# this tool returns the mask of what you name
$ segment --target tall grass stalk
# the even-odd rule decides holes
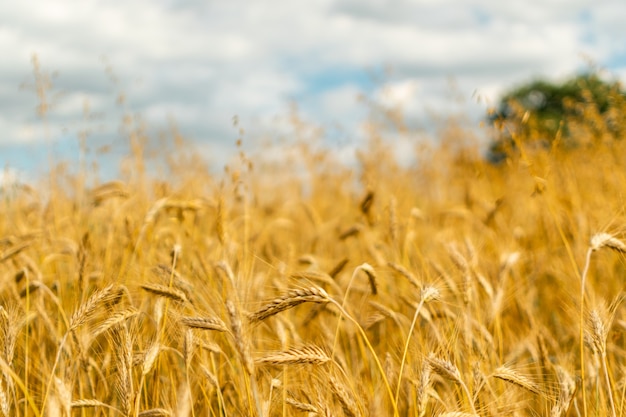
[[[424,304],[439,298],[439,292],[436,288],[428,286],[422,289],[421,294],[421,298],[414,314],[403,351],[402,359],[400,365],[398,379],[395,396],[394,396],[396,404],[397,404],[399,397],[404,368],[409,349],[410,341],[421,310]]]

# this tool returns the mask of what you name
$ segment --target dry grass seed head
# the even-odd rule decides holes
[[[377,313],[382,314],[383,316],[391,318],[395,320],[397,319],[397,314],[392,308],[385,306],[385,305],[375,301],[369,301],[368,304],[375,309]]]
[[[460,252],[455,244],[451,243],[445,246],[447,250],[450,258],[453,264],[457,267],[459,271],[465,274],[469,273],[470,267],[469,263],[466,259]]]
[[[369,190],[364,197],[361,202],[360,205],[361,212],[367,216],[369,215],[374,199],[375,195],[373,191]]]
[[[170,416],[173,414],[169,410],[161,408],[154,408],[149,410],[143,411],[138,413],[138,417],[151,417]]]
[[[26,319],[18,307],[12,304],[5,309],[3,306],[0,306],[0,342],[2,345],[2,353],[6,362],[10,365],[13,360],[17,339],[17,335],[19,331],[26,322]]]
[[[450,380],[456,383],[463,384],[462,380],[461,375],[458,369],[455,365],[448,361],[440,358],[431,353],[426,359],[426,361],[430,367],[432,371],[446,379]]]
[[[388,381],[397,381],[398,377],[398,366],[396,362],[390,352],[385,353],[385,360],[383,365],[383,369],[386,377]]]
[[[419,382],[417,385],[416,399],[418,414],[419,417],[423,417],[425,415],[429,396],[428,392],[430,388],[431,378],[431,367],[426,360],[422,365]]]
[[[552,407],[550,417],[559,417],[565,415],[569,409],[574,399],[577,388],[576,382],[569,372],[568,372],[560,366],[556,365],[554,369],[558,379],[559,385],[559,392],[556,404]]]
[[[318,262],[315,256],[311,254],[305,254],[300,256],[297,260],[298,264],[305,265],[307,265],[312,268],[317,268],[318,266]]]
[[[314,406],[310,404],[306,403],[300,402],[290,397],[286,397],[285,400],[286,403],[300,411],[301,411],[309,413],[319,414],[319,409]]]
[[[200,363],[200,368],[202,372],[211,386],[214,388],[219,388],[219,384],[217,379],[215,375],[205,366],[201,364]]]
[[[120,181],[110,181],[99,186],[90,191],[90,195],[92,202],[93,206],[99,206],[105,201],[109,199],[117,197],[125,199],[129,197],[130,195],[124,183]]]
[[[295,279],[302,280],[324,284],[328,285],[335,291],[340,292],[341,289],[335,280],[331,276],[327,274],[322,272],[312,271],[302,271],[293,273],[290,277]]]
[[[413,274],[404,267],[398,264],[392,262],[388,262],[387,265],[396,272],[405,278],[406,278],[409,283],[417,289],[421,289],[421,286],[419,282]]]
[[[0,412],[1,410],[3,416],[5,417],[9,417],[10,415],[10,410],[11,406],[9,400],[9,398],[4,390],[2,382],[0,380]]]
[[[107,319],[101,323],[97,325],[92,334],[92,339],[103,333],[108,330],[117,325],[137,315],[138,311],[134,308],[130,308],[116,312]]]
[[[330,374],[329,379],[331,390],[333,394],[338,400],[346,416],[351,417],[355,417],[360,416],[357,405],[353,398],[348,392],[343,384],[338,379],[331,375]]]
[[[534,394],[542,395],[543,393],[539,386],[529,378],[510,368],[505,366],[500,366],[502,367],[497,368],[492,375],[493,377],[515,385],[528,391]]]
[[[232,301],[228,300],[226,302],[226,307],[231,323],[231,328],[235,343],[236,348],[242,360],[244,367],[249,375],[253,375],[255,370],[253,361],[251,356],[247,339],[245,339],[241,321],[239,317],[239,313],[235,305]]]
[[[193,331],[189,328],[184,332],[183,347],[183,355],[188,370],[190,368],[193,356],[194,350],[194,339]]]
[[[212,342],[195,339],[195,342],[197,346],[201,349],[205,350],[214,354],[218,354],[222,353],[220,346],[215,343]]]
[[[26,297],[27,295],[31,296],[35,293],[42,287],[45,285],[39,281],[32,281],[22,289],[19,294],[19,297],[22,298]]]
[[[368,330],[370,329],[377,324],[382,322],[388,318],[389,316],[380,312],[376,312],[370,315],[369,315],[365,321],[362,326],[364,330]]]
[[[329,362],[331,359],[325,350],[317,346],[305,346],[298,348],[292,348],[286,351],[276,352],[257,360],[257,363],[276,365],[298,365],[305,364],[320,365]]]
[[[171,266],[164,264],[160,264],[153,268],[153,271],[161,281],[163,283],[169,285],[170,281],[172,281],[172,285],[176,288],[184,292],[186,297],[192,302],[192,296],[194,289],[187,279],[183,278],[181,274],[175,270]],[[174,251],[180,250],[176,244]]]
[[[177,302],[184,303],[189,302],[184,292],[176,288],[163,285],[159,284],[142,284],[141,288],[150,293],[157,295],[157,296],[167,298]]]
[[[586,329],[584,336],[585,340],[594,351],[603,355],[606,353],[606,346],[607,338],[615,317],[618,308],[624,299],[624,294],[621,293],[613,299],[609,305],[602,303],[587,313],[585,325]]]
[[[360,233],[363,228],[364,227],[360,224],[356,224],[346,229],[339,234],[339,239],[343,241],[351,237],[356,236]]]
[[[598,233],[592,237],[590,242],[590,246],[593,251],[596,251],[604,247],[607,247],[620,253],[626,253],[626,245],[622,241],[607,233]]]
[[[76,400],[71,403],[71,407],[74,408],[82,408],[103,407],[109,407],[109,405],[105,403],[98,400],[90,399],[79,399],[81,400]]]
[[[111,284],[100,290],[96,290],[90,297],[88,300],[81,304],[77,310],[73,314],[70,319],[70,326],[69,330],[71,331],[75,330],[91,318],[102,304],[110,297],[114,295],[113,291],[115,284]]]
[[[335,265],[328,273],[329,277],[336,278],[337,276],[345,267],[348,264],[349,260],[348,258],[344,258]]]
[[[153,341],[143,357],[142,371],[142,375],[147,375],[151,370],[161,349],[161,347],[157,341]]]
[[[296,279],[300,279],[307,280],[316,281],[324,283],[328,283],[333,282],[333,279],[327,274],[323,272],[315,271],[309,270],[311,271],[298,271],[291,274],[290,277]]]
[[[184,317],[179,321],[184,325],[190,328],[202,330],[211,330],[221,332],[230,332],[226,325],[221,319],[214,317]]]
[[[436,301],[440,299],[440,292],[436,287],[428,285],[429,286],[424,286],[421,291],[421,299],[423,303],[427,303],[432,301]]]
[[[476,396],[482,389],[486,383],[486,379],[480,368],[480,362],[475,362],[472,368],[473,386],[473,392]]]
[[[29,241],[25,242],[17,243],[8,250],[2,254],[0,256],[0,264],[8,260],[17,255],[24,250],[30,246],[33,242],[34,241]]]
[[[481,273],[476,272],[474,275],[476,279],[487,295],[492,301],[494,298],[494,291],[493,287],[486,277]]]
[[[377,287],[377,283],[376,279],[377,279],[375,270],[371,265],[367,263],[364,263],[358,267],[361,270],[365,273],[368,278],[372,295],[377,295],[378,291]]]
[[[222,271],[232,286],[235,287],[236,285],[236,281],[234,273],[233,273],[232,269],[228,263],[224,261],[221,261],[215,264],[215,268]]]
[[[591,344],[590,345],[593,351],[603,355],[606,353],[606,344],[607,330],[603,322],[597,309],[594,309],[589,312],[587,319],[588,335],[587,341]]]
[[[133,359],[132,342],[131,335],[126,326],[121,325],[113,329],[109,336],[110,340],[111,349],[115,356],[117,368],[117,377],[115,383],[115,387],[121,402],[122,411],[127,414],[131,411],[132,407],[133,389],[132,376]]]
[[[323,289],[315,287],[311,287],[309,288],[297,289],[288,291],[287,294],[274,299],[268,302],[261,308],[248,316],[249,320],[253,323],[262,321],[271,316],[306,302],[319,303],[328,303],[330,299],[329,295]]]
[[[57,397],[60,403],[61,408],[63,409],[64,415],[69,416],[71,408],[71,391],[66,382],[57,377],[54,377],[55,386],[57,394]]]

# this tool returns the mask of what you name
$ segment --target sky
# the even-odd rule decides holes
[[[6,177],[30,177],[45,174],[51,159],[81,162],[79,134],[86,131],[86,157],[110,168],[127,152],[124,117],[143,121],[153,137],[174,127],[188,139],[195,152],[219,170],[236,152],[235,143],[242,128],[246,145],[273,136],[289,142],[291,131],[285,126],[290,110],[297,106],[299,117],[313,124],[325,126],[324,142],[349,162],[356,148],[363,145],[368,109],[361,96],[387,107],[402,106],[406,118],[417,127],[427,128],[433,116],[461,111],[476,125],[505,90],[538,77],[558,80],[587,68],[590,62],[626,80],[626,3],[622,0],[413,0],[260,0],[256,1],[178,0],[53,0],[49,1],[25,0],[0,3],[0,160]],[[38,99],[32,58],[36,55],[42,80],[51,82],[46,98],[50,106],[44,117],[38,115]],[[391,145],[403,152],[411,142],[390,136]]]

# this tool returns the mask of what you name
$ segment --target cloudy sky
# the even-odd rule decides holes
[[[622,0],[388,0],[260,0],[256,1],[178,0],[128,0],[49,1],[0,2],[0,162],[14,172],[31,175],[44,172],[50,156],[78,162],[77,132],[89,130],[88,149],[93,159],[100,147],[110,147],[109,159],[125,153],[121,119],[126,114],[139,114],[152,130],[166,130],[174,120],[180,131],[197,145],[198,153],[220,168],[235,151],[237,129],[232,126],[235,115],[247,133],[244,142],[280,129],[291,104],[297,103],[302,118],[328,127],[326,142],[348,156],[362,139],[362,123],[368,111],[357,99],[360,93],[389,105],[402,105],[416,126],[426,126],[429,115],[464,110],[477,123],[489,102],[494,103],[501,91],[538,75],[553,78],[568,76],[585,67],[589,60],[626,79],[626,3]],[[44,78],[49,75],[53,86],[47,93],[51,106],[43,121],[37,114],[38,103],[32,58],[36,53]]]

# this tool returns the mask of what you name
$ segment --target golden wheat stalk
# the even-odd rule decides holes
[[[93,332],[92,339],[103,333],[113,327],[137,315],[138,311],[132,307],[130,308],[116,312],[107,319],[98,325]]]
[[[460,385],[468,399],[473,414],[476,414],[474,403],[474,399],[462,378],[459,369],[451,362],[438,357],[431,353],[426,359],[427,364],[430,366],[431,370],[446,379],[454,382]]]
[[[123,415],[122,411],[115,407],[98,400],[92,399],[82,399],[76,400],[71,402],[71,408],[88,408],[101,407],[111,409],[119,414]]]
[[[216,376],[205,366],[201,364],[200,365],[200,369],[206,378],[210,385],[214,387],[215,388],[219,388],[219,384]]]
[[[402,276],[413,286],[417,289],[421,289],[421,285],[414,275],[407,269],[401,265],[392,262],[388,262],[387,265],[396,272]]]
[[[239,313],[234,303],[229,300],[226,303],[226,308],[230,319],[232,332],[234,339],[236,348],[239,353],[243,363],[244,367],[249,375],[254,375],[254,363],[251,357],[248,343],[244,336],[243,327],[242,323],[239,317]]]
[[[356,417],[361,415],[359,411],[356,403],[352,397],[348,392],[343,384],[344,383],[339,382],[335,377],[331,375],[329,379],[331,391],[338,400],[343,410],[345,415],[349,417]]]
[[[421,310],[425,303],[436,300],[440,297],[440,292],[436,287],[428,285],[422,288],[421,293],[421,300],[415,312],[404,347],[402,359],[400,365],[399,375],[396,389],[395,400],[397,403],[399,397],[404,368],[409,348],[411,338]]]
[[[10,402],[8,397],[2,385],[3,385],[1,379],[0,381],[0,412],[1,410],[3,416],[5,417],[9,417],[10,413]]]
[[[143,356],[142,365],[142,376],[147,375],[152,369],[161,350],[161,346],[156,341],[152,343]]]
[[[152,269],[155,274],[161,281],[161,283],[166,284],[169,288],[171,280],[171,286],[183,292],[189,301],[193,303],[193,297],[192,297],[194,290],[193,286],[178,272],[169,265],[163,264],[159,264]]]
[[[587,319],[587,324],[588,328],[587,339],[593,351],[603,356],[606,354],[606,344],[607,330],[603,322],[597,309],[594,309],[589,312]]]
[[[417,409],[418,413],[418,417],[422,417],[426,414],[429,397],[428,391],[430,387],[431,381],[431,368],[426,360],[422,364],[419,382],[417,386],[416,399]]]
[[[194,342],[195,338],[192,329],[188,327],[184,333],[183,348],[183,356],[186,365],[186,369],[189,370],[191,365],[194,353],[194,348],[195,344]]]
[[[361,270],[365,273],[368,278],[372,295],[377,295],[378,291],[376,272],[372,266],[366,263],[365,263],[360,266]]]
[[[181,318],[180,322],[184,325],[190,328],[202,330],[209,330],[221,332],[230,332],[226,325],[221,319],[214,317],[193,317],[187,316],[182,318]]]
[[[87,301],[80,305],[78,309],[74,312],[69,321],[70,325],[69,331],[75,330],[91,318],[101,304],[109,298],[113,294],[114,284],[111,284],[100,290],[96,290]]]
[[[136,415],[139,417],[156,417],[165,416],[167,417],[172,415],[171,411],[161,408],[154,408],[152,409],[140,412]]]
[[[541,395],[542,392],[538,385],[529,378],[516,371],[515,370],[505,366],[501,366],[496,369],[491,376],[495,378],[499,379],[517,386],[526,390],[534,394]]]
[[[184,292],[176,288],[163,285],[159,284],[144,284],[140,287],[148,292],[156,295],[161,297],[168,298],[177,302],[183,303],[187,303],[188,300]]]
[[[329,277],[336,278],[337,276],[345,267],[348,264],[349,260],[348,258],[344,258],[338,262],[328,273]]]
[[[132,411],[132,400],[134,396],[133,372],[132,371],[133,364],[132,337],[128,329],[124,326],[120,326],[113,331],[110,336],[110,344],[114,349],[115,356],[118,372],[115,383],[115,387],[122,406],[122,410],[127,414]]]
[[[463,383],[461,375],[458,369],[455,365],[448,361],[438,357],[431,353],[426,359],[432,371],[433,371],[444,378],[453,382],[461,384]]]
[[[626,253],[626,245],[622,241],[607,233],[598,233],[591,237],[590,248],[594,251],[600,250],[602,247],[607,247],[617,252],[622,254]]]
[[[130,195],[125,186],[121,181],[112,181],[103,184],[95,188],[91,191],[91,195],[92,203],[96,206],[98,206],[108,199],[116,197],[127,199]]]
[[[0,264],[10,259],[18,254],[30,246],[33,242],[34,241],[28,241],[24,242],[18,243],[12,247],[0,256]]]
[[[559,393],[556,404],[551,408],[550,417],[560,417],[566,415],[573,401],[577,389],[576,382],[568,372],[560,366],[556,365],[555,370],[559,384]]]
[[[341,289],[335,280],[329,275],[323,272],[313,271],[300,271],[292,273],[290,277],[296,279],[323,284],[330,286],[333,290],[337,292],[341,292]]]
[[[232,269],[228,263],[224,261],[221,261],[215,264],[215,268],[223,272],[226,276],[231,285],[234,287],[236,286],[236,281],[235,276],[232,270]]]
[[[267,318],[306,302],[315,303],[328,303],[330,298],[328,294],[323,289],[316,287],[311,287],[307,288],[290,290],[284,295],[267,302],[262,308],[253,313],[249,314],[248,318],[250,322],[254,323],[262,321]]]
[[[98,400],[90,399],[81,399],[79,400],[72,401],[71,406],[73,408],[81,408],[102,407],[106,407],[109,405]]]
[[[231,324],[232,333],[235,343],[235,347],[239,354],[245,370],[250,377],[249,380],[252,395],[248,397],[250,407],[256,408],[256,411],[259,416],[263,415],[263,409],[255,376],[255,365],[250,353],[250,348],[248,339],[245,338],[245,335],[242,322],[240,318],[240,313],[237,307],[230,299],[225,302],[226,308]]]
[[[304,346],[297,348],[292,348],[286,351],[275,352],[257,360],[256,362],[261,364],[280,365],[294,365],[307,364],[318,365],[328,363],[331,359],[325,350],[317,346]]]
[[[306,403],[300,402],[290,397],[286,397],[285,402],[300,411],[306,412],[309,413],[319,414],[319,409],[314,406],[310,404]]]

